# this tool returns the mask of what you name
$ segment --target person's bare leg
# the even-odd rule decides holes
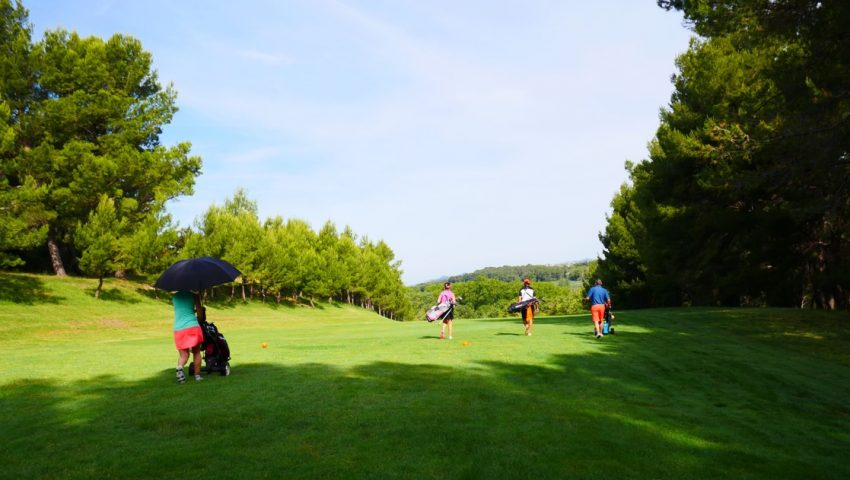
[[[179,352],[179,354],[177,366],[178,369],[183,369],[188,359],[189,355],[189,349],[181,349],[177,351]]]
[[[200,345],[193,347],[192,351],[193,355],[194,367],[194,372],[195,376],[200,375],[201,367],[201,362]]]

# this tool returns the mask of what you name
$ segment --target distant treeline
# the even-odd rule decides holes
[[[447,280],[453,282],[469,282],[481,277],[499,280],[504,282],[519,281],[526,278],[539,282],[556,282],[562,284],[573,284],[577,282],[584,283],[591,261],[578,262],[552,265],[535,265],[488,267],[464,274],[450,276]]]
[[[457,318],[485,318],[504,317],[518,314],[507,314],[507,307],[518,299],[522,279],[527,278],[531,279],[536,296],[541,299],[541,312],[545,315],[561,315],[581,313],[585,310],[583,299],[586,286],[588,272],[594,268],[596,261],[585,261],[560,265],[536,265],[489,267],[470,273],[450,276],[446,279],[429,282],[409,288],[408,295],[417,317],[422,317],[425,311],[435,303],[445,281],[452,281],[453,291],[463,299],[456,307]]]

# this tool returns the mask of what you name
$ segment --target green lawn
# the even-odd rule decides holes
[[[398,323],[350,306],[302,307],[209,303],[208,314],[226,336],[233,352],[231,377],[210,376],[200,383],[175,384],[173,368],[177,357],[171,342],[171,308],[168,300],[131,282],[108,281],[102,301],[91,298],[95,280],[0,274],[0,479],[77,478],[530,478],[676,478],[850,478],[850,314],[773,309],[678,309],[617,312],[617,335],[595,340],[588,316],[540,317],[533,337],[524,337],[519,319],[457,319],[454,340],[437,340],[439,326],[422,321]]]

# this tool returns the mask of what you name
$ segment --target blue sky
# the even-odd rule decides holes
[[[180,1],[25,0],[37,40],[45,29],[61,28],[106,38],[117,32],[135,36],[151,54],[161,83],[175,85],[180,111],[161,137],[166,145],[188,140],[205,163],[193,195],[169,203],[169,210],[181,226],[189,226],[212,204],[220,205],[240,187],[258,204],[261,220],[275,216],[305,219],[317,230],[328,220],[372,239],[386,241],[402,264],[404,282],[410,284],[490,266],[559,263],[594,258],[602,252],[597,234],[604,229],[611,199],[627,176],[623,162],[643,160],[658,123],[658,110],[668,104],[675,57],[687,48],[690,32],[683,27],[681,15],[658,8],[653,0],[587,1],[382,0]]]

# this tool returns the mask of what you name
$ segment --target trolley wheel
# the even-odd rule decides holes
[[[225,364],[225,368],[222,370],[221,375],[224,376],[229,376],[231,372],[231,368],[230,367],[229,362]]]
[[[188,369],[187,371],[192,375],[194,375],[194,362],[190,362],[188,365]]]
[[[609,327],[609,331],[608,333],[610,334],[614,334],[615,332],[615,330],[612,326],[610,329]]]

